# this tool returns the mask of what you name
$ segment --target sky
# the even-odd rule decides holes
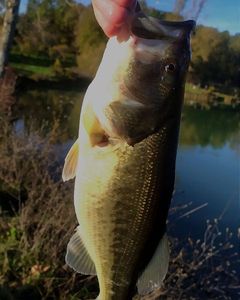
[[[217,28],[219,31],[223,31],[228,30],[232,34],[240,33],[240,0],[206,0],[203,8],[196,23]],[[160,10],[167,11],[173,11],[175,0],[146,0],[147,4]],[[192,3],[197,0],[188,0],[186,8],[188,18],[194,17],[191,14],[191,7]],[[28,0],[21,0],[20,12],[24,11]],[[77,0],[85,5],[90,4],[91,0]]]

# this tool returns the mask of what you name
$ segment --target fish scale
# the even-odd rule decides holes
[[[86,188],[86,176],[81,181],[76,180],[75,188],[79,189],[78,197],[81,199],[80,207],[76,207],[76,213],[80,215],[79,218],[88,238],[87,244],[91,244],[90,248],[96,248],[92,258],[96,266],[101,290],[108,291],[108,296],[104,294],[103,299],[117,299],[117,295],[121,296],[121,288],[127,293],[126,285],[130,286],[132,282],[132,275],[137,272],[135,270],[138,263],[138,253],[142,251],[146,246],[147,232],[153,229],[151,225],[152,210],[157,206],[153,203],[161,196],[156,194],[157,188],[157,181],[159,168],[156,162],[158,158],[160,146],[165,140],[165,136],[162,131],[148,138],[134,147],[124,144],[117,150],[112,152],[108,152],[108,156],[102,155],[101,160],[116,161],[116,165],[109,164],[110,168],[106,170],[107,163],[100,164],[104,170],[93,168],[88,164],[85,164],[87,168],[94,170],[94,174],[88,172],[88,176],[90,180],[89,184],[98,182],[91,188],[95,190],[95,198],[92,190],[90,194]],[[105,180],[104,173],[111,174],[111,182],[101,195],[102,180]],[[99,152],[99,148],[96,152],[92,151],[91,155],[86,160],[95,162]],[[115,242],[121,240],[121,247],[116,247]],[[107,235],[107,243],[103,241],[101,237]],[[128,194],[122,192],[128,186]],[[132,264],[132,271],[129,273],[129,264]],[[83,164],[81,171],[85,173]],[[120,174],[115,178],[114,173]],[[104,274],[103,279],[100,274]],[[121,281],[126,283],[124,286]]]
[[[190,58],[189,35],[194,25],[193,21],[177,22],[160,21],[138,13],[132,20],[130,38],[121,42],[115,36],[109,40],[100,66],[95,78],[89,87],[84,98],[80,119],[79,136],[66,158],[62,179],[67,180],[75,176],[74,199],[75,210],[79,226],[67,245],[66,263],[76,271],[85,274],[97,274],[100,291],[98,300],[131,300],[137,287],[139,294],[144,295],[160,287],[167,272],[169,257],[169,252],[166,234],[166,222],[174,185],[176,155],[181,112],[186,74]]]

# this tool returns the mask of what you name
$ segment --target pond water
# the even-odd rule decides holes
[[[219,227],[222,229],[228,227],[236,234],[240,223],[240,180],[239,115],[236,111],[208,110],[196,110],[185,106],[183,113],[183,120],[181,126],[180,141],[177,158],[176,173],[176,193],[172,203],[182,203],[191,202],[191,209],[200,208],[186,218],[179,218],[173,231],[179,236],[186,236],[190,235],[196,238],[200,238],[206,226],[205,220],[219,219]]]
[[[206,227],[206,220],[219,219],[219,226],[223,228],[229,227],[237,237],[237,231],[240,224],[240,177],[239,118],[238,112],[229,110],[225,111],[217,109],[203,110],[185,107],[183,113],[180,136],[180,141],[177,158],[176,173],[176,185],[172,205],[179,208],[176,213],[171,213],[169,217],[169,229],[172,234],[183,239],[191,236],[197,239],[202,237]],[[61,130],[55,142],[59,158],[62,162],[67,152],[77,135],[80,109],[84,91],[66,91],[63,86],[62,90],[33,89],[26,91],[19,96],[15,126],[18,131],[30,132],[40,128],[43,135],[52,129],[57,119],[61,120],[58,125]]]

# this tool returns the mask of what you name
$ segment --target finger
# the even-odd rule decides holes
[[[93,0],[94,5],[97,9],[102,15],[103,17],[107,18],[108,21],[113,24],[122,24],[125,20],[129,13],[127,9],[124,7],[120,6],[114,1],[99,1]]]
[[[124,23],[129,15],[129,13],[128,9],[118,5],[116,2],[112,1],[102,1],[93,0],[94,13],[99,24],[102,28],[106,35],[110,37],[114,35],[119,31],[119,27]],[[124,1],[122,0],[116,0],[119,1]]]
[[[115,26],[117,25],[110,24],[108,20],[102,15],[102,13],[97,10],[95,10],[95,16],[99,24],[103,30],[105,34],[109,37],[111,37],[118,34],[120,27]]]
[[[130,10],[134,10],[136,6],[136,2],[138,1],[134,0],[111,0],[113,1],[120,6],[126,8]]]

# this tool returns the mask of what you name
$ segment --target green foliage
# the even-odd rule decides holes
[[[82,8],[82,5],[69,4],[65,1],[61,0],[56,1],[42,0],[43,1],[30,0],[28,4],[28,9],[26,14],[20,16],[17,28],[16,44],[15,48],[19,50],[23,54],[38,54],[36,55],[43,54],[55,59],[58,57],[62,59],[65,59],[69,57],[74,57],[75,53],[74,40],[74,29]]]
[[[50,77],[54,75],[51,68],[43,66],[39,66],[27,64],[15,63],[11,63],[11,65],[18,73],[19,74],[24,75],[28,77],[32,77],[32,74],[37,75],[42,75],[49,78]]]
[[[76,26],[75,33],[76,38],[75,43],[78,50],[77,61],[80,72],[84,73],[90,76],[94,75],[99,64],[101,60],[103,52],[105,48],[106,38],[103,32],[100,27],[96,21],[93,11],[91,7],[87,7],[81,15]]]
[[[26,266],[25,264],[27,257],[24,257],[21,262],[18,261],[18,257],[22,254],[21,248],[19,248],[19,243],[21,235],[20,231],[15,227],[17,222],[16,223],[16,219],[12,219],[11,222],[13,227],[9,227],[5,232],[1,231],[0,238],[0,267],[2,271],[1,273],[0,280],[0,284],[4,284],[6,279],[14,273],[21,273],[23,268],[27,267]]]
[[[53,74],[55,74],[55,76],[64,76],[64,68],[62,63],[60,59],[58,58],[57,58],[54,63],[52,67]]]
[[[234,36],[230,36],[228,32],[219,33],[216,29],[202,26],[198,26],[196,32],[196,33],[192,40],[192,62],[191,66],[197,80],[203,86],[211,84],[227,84],[233,86],[239,87],[240,81],[240,39],[238,35]]]
[[[202,26],[198,26],[195,33],[192,37],[192,41],[191,41],[193,53],[193,59],[192,57],[193,62],[200,57],[203,61],[207,61],[209,56],[209,55],[214,48],[216,48],[220,40],[220,35],[217,29],[209,27]]]
[[[96,21],[91,7],[86,7],[74,1],[56,0],[29,0],[28,5],[27,13],[20,16],[15,41],[14,51],[29,56],[45,56],[47,61],[51,61],[51,72],[56,75],[71,74],[68,68],[77,63],[79,73],[93,77],[99,64],[106,44],[106,38]],[[227,32],[219,32],[217,29],[200,25],[196,29],[196,33],[192,38],[192,59],[189,80],[202,86],[210,85],[217,86],[227,86],[240,87],[240,34],[232,36]],[[182,16],[176,13],[166,13],[147,6],[146,1],[140,1],[142,8],[147,14],[161,19],[176,20],[183,20]],[[34,69],[32,66],[25,68],[21,64],[17,69],[31,69],[30,75]],[[37,74],[41,72],[40,68],[35,68]],[[50,71],[42,69],[44,74]]]
[[[79,48],[83,45],[87,44],[90,46],[98,46],[105,38],[105,36],[102,31],[96,20],[93,12],[92,7],[87,7],[83,12],[80,17],[77,24],[75,33],[76,37],[76,44]]]
[[[233,148],[239,139],[238,133],[240,126],[239,118],[236,112],[225,110],[215,109],[207,110],[197,110],[191,107],[185,107],[184,110],[185,114],[181,126],[181,132],[180,136],[181,142],[184,146],[200,145],[204,147],[210,145],[215,148],[219,148],[224,146],[227,139],[231,141],[230,144]],[[221,125],[224,124],[224,127]]]
[[[236,53],[240,53],[240,34],[237,34],[233,36],[230,39],[230,48]]]

